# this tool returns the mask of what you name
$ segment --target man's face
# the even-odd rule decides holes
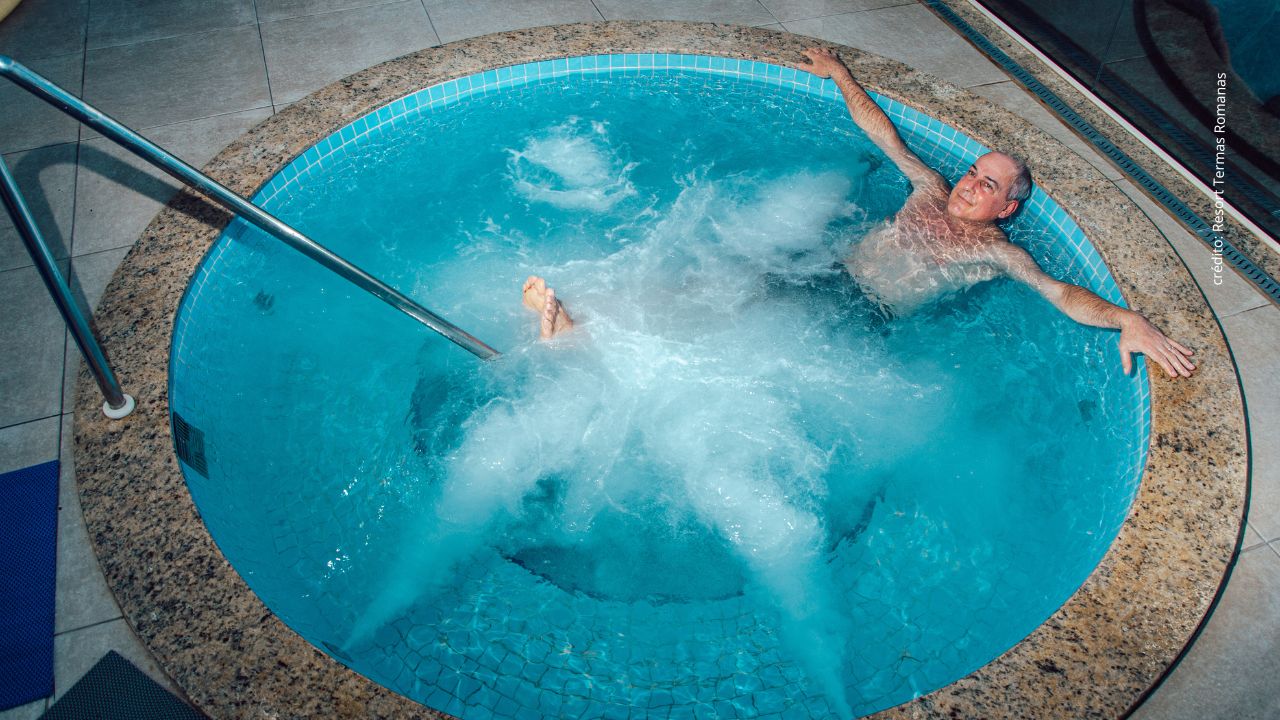
[[[978,158],[962,178],[957,182],[950,195],[947,206],[948,214],[958,219],[979,222],[990,222],[1007,217],[1015,211],[1018,203],[1008,199],[1009,187],[1017,175],[1017,167],[1012,159],[1002,153],[992,152]]]

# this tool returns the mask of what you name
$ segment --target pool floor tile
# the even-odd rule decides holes
[[[148,128],[216,115],[269,106],[270,96],[258,27],[250,25],[87,51],[85,66],[85,100],[133,129]]]
[[[440,42],[445,43],[469,37],[508,30],[547,25],[580,22],[599,21],[603,19],[591,0],[523,0],[517,4],[499,0],[426,0],[427,11]]]
[[[66,258],[71,241],[76,166],[77,146],[73,142],[5,155],[4,161],[10,172],[15,178],[29,208],[35,217],[38,228],[56,259]],[[0,271],[33,265],[32,259],[7,213],[0,215]]]
[[[6,473],[43,463],[58,458],[60,416],[54,416],[11,426],[0,428],[0,474]]]
[[[271,79],[272,102],[293,102],[326,85],[354,72],[386,60],[440,43],[420,0],[406,1],[264,23],[261,27],[264,47]]]
[[[61,317],[34,267],[0,272],[0,386],[3,390],[0,406],[0,427],[26,422],[59,414],[61,409],[65,333]]]
[[[914,4],[896,6],[813,19],[783,22],[788,31],[852,46],[906,63],[920,70],[962,87],[967,87],[1009,80],[1008,76],[923,6]]]
[[[67,632],[121,618],[122,614],[107,584],[90,543],[75,482],[72,435],[73,416],[69,414],[61,417],[63,437],[67,439],[62,450],[59,483],[59,503],[57,537],[57,589],[55,612],[55,634]]]
[[[257,23],[254,0],[167,0],[162,4],[139,3],[135,0],[92,0],[87,27],[87,48],[99,48],[134,43]]]
[[[4,711],[0,711],[0,720],[36,720],[42,716],[47,708],[47,699],[43,699]]]
[[[764,7],[759,0],[714,0],[692,3],[682,0],[594,0],[595,5],[606,20],[692,20],[731,23],[745,25],[762,25],[778,23],[778,19]]]
[[[296,17],[347,10],[397,2],[401,0],[256,0],[258,20],[263,23]]]
[[[81,143],[79,171],[76,186],[74,255],[80,255],[132,245],[154,217],[180,187],[180,183],[108,139],[99,137]],[[205,118],[149,129],[141,134],[161,147],[198,168],[206,163],[232,140],[271,115],[270,107]]]
[[[79,123],[7,80],[0,80],[0,153],[8,153],[78,140],[80,135]],[[72,54],[28,60],[19,55],[14,59],[76,96],[80,96],[85,53],[78,51]]]
[[[72,273],[69,279],[77,296],[85,302],[85,308],[91,312],[95,309],[111,277],[127,253],[129,248],[125,247],[82,256],[78,256],[72,260]],[[63,393],[63,408],[74,408],[76,387],[83,362],[83,354],[68,331],[65,351]],[[124,388],[125,393],[131,392],[129,388]]]
[[[1276,693],[1276,679],[1280,677],[1280,591],[1280,555],[1256,549],[1241,556],[1218,606],[1199,638],[1179,665],[1152,697],[1131,716],[1135,720],[1273,720],[1280,715],[1280,693]]]
[[[1280,539],[1280,445],[1275,439],[1280,436],[1280,308],[1268,305],[1221,319],[1239,369],[1249,413],[1252,460],[1252,481],[1249,514],[1249,523],[1268,541]]]
[[[89,0],[24,0],[0,24],[0,54],[10,55],[21,62],[28,63],[37,59],[83,51]]]
[[[54,703],[64,694],[110,650],[114,650],[167,690],[183,697],[166,674],[162,672],[149,652],[139,641],[123,618],[56,635],[54,640],[55,650],[55,692],[51,699]]]
[[[762,4],[781,22],[785,22],[829,16],[898,5],[911,4],[913,0],[761,0]]]

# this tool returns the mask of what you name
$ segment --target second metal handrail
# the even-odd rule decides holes
[[[7,56],[0,55],[0,75],[99,132],[143,159],[200,192],[224,208],[250,222],[345,279],[408,315],[482,359],[491,359],[499,355],[498,351],[422,306],[403,294],[349,262],[120,123]]]

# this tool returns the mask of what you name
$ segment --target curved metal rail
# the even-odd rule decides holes
[[[120,123],[7,56],[0,55],[0,75],[124,147],[139,157],[200,192],[220,206],[245,219],[336,274],[413,318],[481,359],[493,359],[499,352],[311,239]],[[95,362],[103,355],[90,334],[94,351],[85,351],[96,377],[111,376],[104,362],[100,368]],[[11,208],[10,212],[19,228],[29,220],[29,212],[22,216]],[[106,386],[100,381],[105,395],[111,397]],[[49,289],[57,297],[54,285]],[[68,323],[73,322],[63,311]],[[32,235],[39,240],[38,231]],[[61,309],[65,304],[58,300]]]

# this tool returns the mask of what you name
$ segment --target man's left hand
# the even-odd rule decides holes
[[[1128,376],[1132,367],[1131,353],[1141,353],[1159,364],[1170,377],[1190,377],[1196,368],[1190,359],[1194,351],[1166,336],[1143,316],[1137,313],[1129,313],[1121,325],[1120,350],[1124,372]]]

